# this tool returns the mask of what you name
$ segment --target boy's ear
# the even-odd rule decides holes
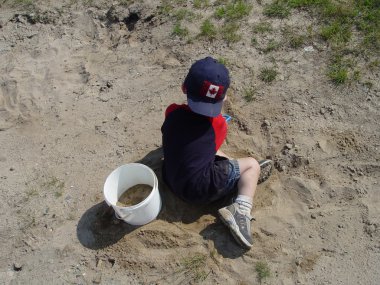
[[[187,94],[187,90],[184,84],[182,84],[181,88],[184,94]]]

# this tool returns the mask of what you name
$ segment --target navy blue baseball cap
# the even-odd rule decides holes
[[[188,105],[193,112],[210,117],[215,117],[220,115],[223,104],[223,99],[225,98],[226,92],[230,84],[229,71],[225,66],[212,57],[206,57],[195,62],[191,67],[184,81],[184,86],[186,89]]]

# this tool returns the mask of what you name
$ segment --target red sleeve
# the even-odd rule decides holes
[[[227,133],[227,124],[225,120],[221,114],[220,115],[214,118],[211,118],[211,120],[215,135],[215,139],[216,151],[218,150],[224,141],[226,137]]]
[[[165,117],[166,117],[172,112],[175,110],[180,109],[188,109],[188,106],[185,104],[179,105],[174,103],[170,105],[169,105],[166,110],[165,113]]]

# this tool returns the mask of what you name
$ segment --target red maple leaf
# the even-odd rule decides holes
[[[216,88],[213,88],[209,90],[209,93],[213,95],[216,93],[217,93],[217,92]]]

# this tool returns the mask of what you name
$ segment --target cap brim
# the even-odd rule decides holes
[[[193,112],[206,116],[211,117],[217,117],[221,112],[223,104],[222,100],[218,102],[214,103],[208,103],[200,101],[195,101],[189,97],[187,99],[188,101],[188,105]]]

